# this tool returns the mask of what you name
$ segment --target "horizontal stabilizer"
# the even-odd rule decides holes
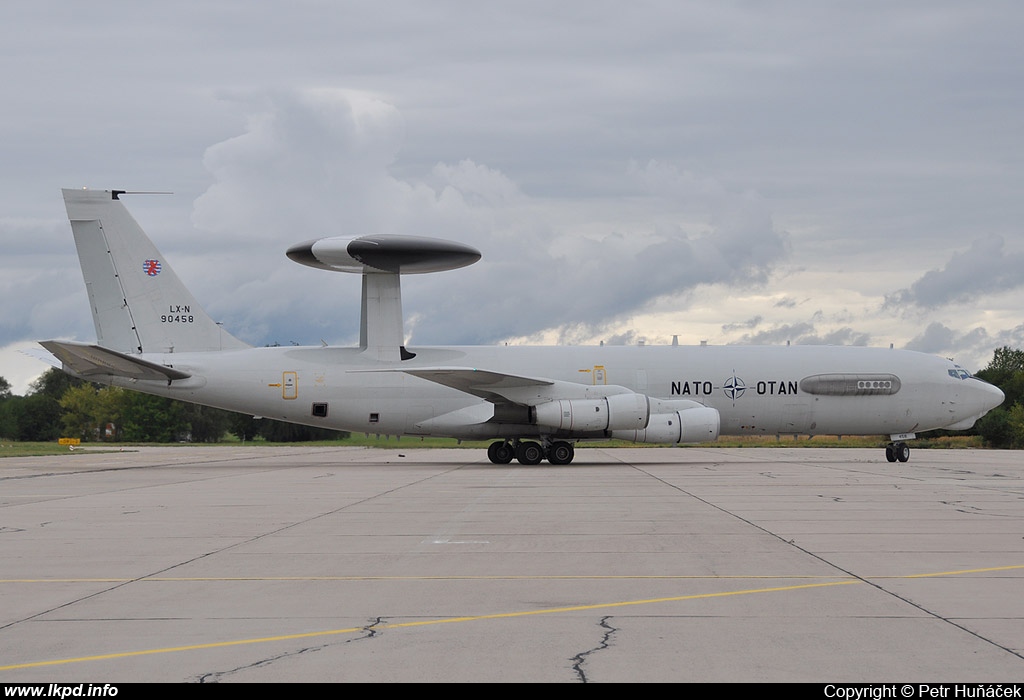
[[[84,378],[95,376],[116,376],[132,379],[155,380],[164,380],[168,381],[189,378],[191,374],[133,356],[95,345],[65,341],[43,341],[39,343],[60,360],[66,369]]]
[[[29,347],[18,351],[24,355],[41,361],[52,367],[59,369],[61,368],[61,362],[51,353],[41,348]]]

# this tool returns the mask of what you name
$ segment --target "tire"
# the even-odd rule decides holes
[[[896,452],[893,445],[887,445],[885,449],[885,453],[887,461],[891,463],[897,460]]]
[[[896,446],[895,453],[896,451],[896,456],[899,462],[904,463],[908,461],[910,457],[910,450],[909,446],[904,443],[901,443]]]
[[[571,463],[574,457],[574,448],[571,443],[563,441],[559,441],[552,444],[548,451],[547,458],[550,464],[555,465],[565,465]]]
[[[515,457],[522,465],[535,465],[540,463],[545,455],[539,443],[526,441],[528,442],[520,442],[515,451]]]
[[[514,451],[508,443],[501,441],[497,441],[488,446],[487,454],[490,461],[495,464],[507,464],[511,462],[514,456]]]

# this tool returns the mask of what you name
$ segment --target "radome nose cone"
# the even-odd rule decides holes
[[[1002,404],[1005,399],[1005,395],[1003,391],[997,387],[987,383],[982,384],[986,391],[985,408],[986,411],[992,410]]]

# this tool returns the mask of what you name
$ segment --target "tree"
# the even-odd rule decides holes
[[[975,429],[990,446],[1006,448],[1024,447],[1024,351],[1005,346],[995,350],[992,361],[983,369],[976,373],[976,376],[1000,388],[1006,396],[1003,404],[990,412],[976,423]]]
[[[260,423],[259,433],[267,440],[273,442],[301,442],[319,440],[335,440],[347,437],[348,433],[331,429],[308,426],[269,419],[263,419]]]
[[[6,439],[11,440],[16,439],[17,433],[17,418],[15,414],[15,407],[20,401],[21,397],[14,397],[11,392],[11,384],[4,378],[0,376],[0,439]]]
[[[1008,346],[1004,346],[995,350],[993,358],[987,367],[982,371],[991,373],[993,372],[1007,375],[1011,375],[1018,372],[1024,371],[1024,350],[1011,348]]]
[[[992,447],[1009,447],[1013,442],[1013,432],[1007,411],[1001,407],[991,411],[976,422],[973,430],[984,439],[986,444]]]
[[[337,440],[347,438],[351,433],[330,429],[307,426],[269,419],[256,419],[247,414],[236,413],[231,416],[229,431],[243,441],[248,441],[258,436],[272,442],[298,442],[320,440]]]
[[[170,399],[131,391],[123,392],[124,400],[122,405],[120,434],[122,439],[129,441],[144,442],[175,442],[189,433],[189,425],[185,416],[184,403]]]
[[[86,440],[101,439],[117,439],[117,434],[108,435],[106,431],[107,425],[118,426],[124,401],[124,390],[117,387],[99,387],[90,383],[70,387],[65,391],[59,402],[63,411],[61,420],[67,436],[80,438]]]
[[[1007,421],[1009,425],[1011,434],[1011,447],[1018,449],[1024,448],[1024,404],[1020,403],[1015,403],[1007,412]]]
[[[18,439],[19,428],[18,428],[21,409],[21,405],[24,400],[22,396],[11,396],[0,399],[0,439],[13,440]]]
[[[1007,408],[1017,403],[1024,401],[1024,350],[1016,349],[1005,346],[994,351],[993,359],[986,368],[976,373],[978,377],[1002,389],[1006,395],[1003,406]]]
[[[61,420],[66,436],[80,438],[84,440],[94,439],[98,434],[98,426],[95,418],[96,410],[96,391],[92,386],[85,385],[76,387],[69,387],[60,399],[59,403],[63,411]]]
[[[24,441],[50,441],[55,440],[61,436],[62,427],[61,420],[61,408],[57,399],[46,394],[38,393],[23,397],[19,402],[17,419],[18,423],[16,439]]]
[[[59,400],[70,386],[78,386],[86,383],[85,381],[75,378],[56,368],[50,368],[30,384],[29,395],[44,395]]]
[[[237,413],[232,413],[229,422],[228,431],[233,434],[243,442],[250,441],[259,435],[262,420],[258,420],[249,414]]]
[[[207,443],[220,441],[229,430],[233,416],[239,415],[229,411],[195,404],[184,404],[185,419],[189,422],[190,437],[193,442],[203,442]]]

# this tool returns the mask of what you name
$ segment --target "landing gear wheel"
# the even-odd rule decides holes
[[[559,441],[552,444],[549,449],[547,454],[547,458],[550,464],[555,465],[565,465],[571,463],[574,457],[574,448],[571,443],[563,441]]]
[[[894,448],[896,456],[899,462],[904,463],[908,461],[910,456],[910,447],[905,443],[897,443]]]
[[[511,445],[506,442],[500,441],[496,441],[489,446],[487,452],[489,460],[493,463],[498,464],[506,464],[510,463],[515,455],[515,452]]]
[[[515,457],[522,465],[535,465],[540,463],[544,456],[544,451],[539,443],[526,441],[519,443],[515,450]]]
[[[904,463],[908,461],[910,456],[910,448],[905,442],[895,442],[886,446],[886,457],[887,461],[892,462],[898,461]]]

